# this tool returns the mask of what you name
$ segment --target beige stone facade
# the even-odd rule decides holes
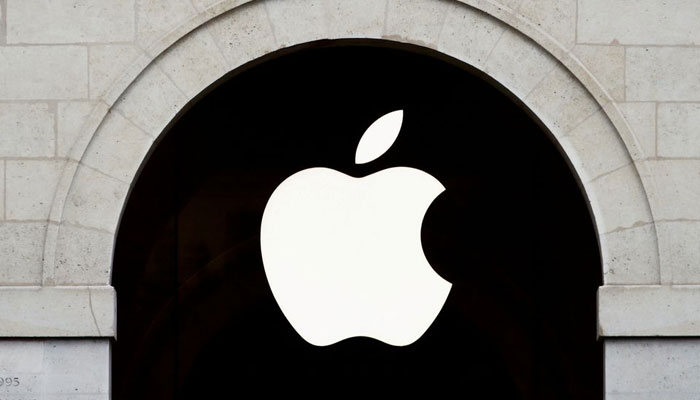
[[[182,108],[213,82],[243,64],[281,48],[321,39],[370,38],[411,43],[437,50],[480,69],[506,87],[546,124],[571,162],[589,200],[599,237],[605,286],[599,290],[599,333],[606,342],[606,395],[608,399],[700,398],[700,97],[700,3],[694,0],[663,2],[651,0],[355,0],[123,0],[0,0],[0,335],[7,337],[41,337],[46,341],[16,341],[16,347],[45,347],[44,358],[57,353],[53,337],[90,337],[72,357],[85,358],[74,367],[108,371],[107,340],[115,334],[115,294],[110,285],[112,251],[121,212],[137,171],[157,137]],[[84,393],[107,399],[110,386],[105,381],[97,386],[83,385]],[[10,351],[0,350],[0,372],[12,370]],[[13,341],[4,341],[1,346],[11,349]]]

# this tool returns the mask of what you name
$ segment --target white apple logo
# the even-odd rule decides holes
[[[360,178],[354,178],[329,168],[309,168],[291,175],[276,188],[267,203],[261,223],[261,248],[264,267],[273,295],[287,319],[302,338],[313,345],[326,346],[350,337],[367,336],[395,346],[409,345],[419,339],[434,321],[446,300],[452,285],[433,270],[424,255],[420,237],[423,218],[430,204],[445,189],[439,181],[421,170],[405,167],[394,167]],[[398,110],[381,117],[368,128],[359,143],[356,155],[356,164],[366,163],[382,155],[395,141],[402,124],[403,110]]]

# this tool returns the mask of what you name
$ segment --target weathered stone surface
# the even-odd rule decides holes
[[[693,0],[677,0],[672,3],[660,2],[656,0],[617,0],[612,2],[605,0],[578,0],[578,41],[584,43],[604,43],[670,45],[679,45],[700,44],[700,25],[697,20],[700,16],[700,3]]]
[[[388,0],[387,8],[386,23],[384,35],[387,39],[415,43],[421,45],[435,48],[448,11],[451,7],[452,3],[446,0],[424,1],[418,2],[410,0]]]
[[[5,0],[1,0],[3,1],[0,1],[0,44],[5,44],[6,42],[6,21],[5,4],[6,4]]]
[[[540,81],[524,101],[550,129],[555,136],[559,137],[569,132],[601,108],[589,93],[581,86],[573,75],[566,70],[557,68]]]
[[[658,130],[657,134],[658,152],[658,156],[663,157],[677,157],[700,158],[700,104],[694,103],[661,103],[658,107]]]
[[[659,270],[659,258],[657,250],[655,224],[649,223],[641,226],[605,234],[601,238],[601,244],[603,256],[603,276],[605,285],[620,285],[659,284],[661,280]]]
[[[97,99],[107,94],[110,87],[118,82],[129,65],[136,62],[139,58],[144,56],[143,50],[132,44],[106,44],[104,45],[93,45],[89,47],[89,70],[90,98]],[[136,77],[134,76],[123,77],[128,81]],[[128,82],[122,82],[123,89],[127,87]]]
[[[0,336],[28,337],[43,336],[70,337],[81,336],[108,337],[116,334],[116,299],[114,289],[109,286],[73,286],[57,287],[21,286],[9,287],[0,287]],[[4,366],[0,362],[0,369]],[[18,308],[23,311],[18,313]]]
[[[644,162],[651,174],[653,185],[648,194],[656,219],[661,220],[674,220],[679,219],[698,220],[700,215],[700,160],[651,160]]]
[[[543,78],[549,74],[555,66],[556,60],[533,42],[519,33],[510,29],[505,31],[491,52],[484,65],[484,71],[494,78],[521,99],[527,96]]]
[[[5,285],[18,285],[37,284],[41,283],[42,255],[46,222],[0,222],[0,255],[2,255],[2,262],[0,262],[0,281]]]
[[[584,184],[586,190],[594,211],[599,232],[601,234],[643,225],[653,221],[646,199],[646,195],[639,179],[634,165],[628,165],[598,178],[593,181]]]
[[[523,0],[498,0],[494,2],[512,10],[517,10],[518,6],[519,7]]]
[[[328,29],[323,2],[319,1],[293,0],[268,0],[264,4],[267,9],[278,47],[285,47],[326,37]]]
[[[519,6],[517,12],[552,36],[563,48],[570,49],[574,45],[576,38],[576,24],[577,0],[523,0]]]
[[[59,102],[57,106],[57,135],[56,154],[60,157],[67,157],[69,154],[78,137],[82,132],[82,127],[88,120],[89,115],[96,105],[94,102],[84,101],[75,101],[71,102]]]
[[[696,338],[660,338],[656,339],[606,339],[605,344],[605,372],[606,400],[640,400],[681,399],[688,400],[700,398],[700,360],[697,356],[700,352],[700,340]]]
[[[560,139],[560,143],[567,153],[583,181],[588,181],[594,178],[617,169],[632,162],[624,144],[608,118],[602,110],[598,110],[569,133]]]
[[[6,184],[7,188],[6,199],[6,218],[12,220],[44,220],[48,218],[50,209],[55,193],[60,174],[65,164],[64,160],[8,160],[6,164]]]
[[[108,285],[110,281],[114,238],[113,234],[86,228],[79,227],[64,223],[60,227],[56,245],[55,268],[52,272],[54,281],[58,285]]]
[[[48,104],[40,103],[0,103],[0,157],[52,157],[55,151],[54,112]]]
[[[144,132],[153,137],[159,136],[167,125],[183,107],[187,103],[187,98],[163,72],[157,67],[152,67],[147,69],[137,78],[140,84],[131,86],[115,104],[114,108],[140,127]]]
[[[194,5],[196,9],[202,11],[210,7],[223,2],[227,0],[192,0],[192,4]],[[240,4],[241,3],[247,0],[239,0]]]
[[[230,68],[235,68],[247,62],[270,52],[277,48],[273,31],[263,2],[254,2],[242,6],[213,20],[207,27],[214,39],[219,45],[228,63]]]
[[[629,47],[626,52],[626,101],[700,101],[700,74],[694,72],[700,70],[700,48],[694,47]]]
[[[129,185],[112,177],[88,167],[79,167],[65,206],[63,217],[65,221],[81,226],[89,227],[100,230],[111,232],[115,231]]]
[[[78,99],[87,97],[87,49],[83,46],[65,45],[67,46],[14,46],[0,47],[0,58],[3,62],[0,72],[0,100]]]
[[[700,335],[700,286],[601,286],[598,291],[598,307],[599,335],[604,336],[691,336]]]
[[[194,6],[188,0],[136,0],[137,25],[136,36],[136,41],[142,48],[146,48],[182,23],[196,14]]]
[[[127,41],[133,40],[135,27],[134,0],[107,1],[99,0],[34,0],[30,1],[9,1],[7,5],[7,43],[65,43]]]
[[[159,66],[188,97],[192,98],[202,91],[209,85],[229,71],[225,59],[208,31],[203,29],[199,29],[182,39],[179,45],[164,52],[157,60]]]
[[[641,152],[643,153],[642,158],[654,157],[656,154],[656,103],[648,102],[650,103],[619,103],[617,104],[629,126]]]
[[[600,83],[613,99],[620,101],[624,100],[625,94],[625,48],[622,46],[615,46],[607,45],[603,46],[595,45],[585,45],[579,44],[572,49],[572,53],[578,58]]]
[[[700,284],[700,221],[663,221],[658,223],[659,249],[663,271],[668,271],[668,283],[677,284]]]
[[[125,182],[129,182],[133,179],[138,169],[152,145],[154,139],[145,133],[118,113],[113,112],[108,114],[86,150],[85,155],[82,161],[85,165],[89,166],[105,174],[119,179]]]
[[[110,108],[105,102],[100,101],[96,102],[93,102],[94,107],[90,110],[81,122],[81,125],[71,145],[63,147],[67,152],[66,156],[72,161],[79,161],[84,155],[86,149],[94,134],[107,114]],[[61,129],[59,126],[59,133]],[[62,139],[58,138],[60,142]]]
[[[456,2],[449,9],[438,43],[438,50],[446,53],[479,68],[483,68],[487,57],[507,28],[504,24],[497,20],[484,15],[482,12]]]
[[[381,36],[384,26],[386,5],[383,1],[369,0],[356,0],[352,1],[340,0],[328,0],[323,2],[328,23],[328,33],[330,38],[378,38]]]
[[[85,400],[109,400],[110,372],[110,344],[108,339],[16,340],[0,340],[0,374],[4,377],[16,377],[19,384],[4,388],[4,398],[15,400],[33,399],[56,400],[78,399]]]

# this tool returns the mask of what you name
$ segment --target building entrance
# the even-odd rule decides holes
[[[320,41],[280,51],[233,71],[202,94],[170,125],[144,165],[130,195],[120,225],[114,254],[113,283],[118,295],[118,340],[113,343],[113,389],[115,398],[180,399],[284,391],[331,397],[351,392],[400,395],[420,390],[514,399],[603,399],[602,345],[596,339],[596,289],[602,284],[600,255],[588,204],[565,157],[537,119],[500,85],[469,66],[422,47],[384,41]],[[413,167],[435,178],[445,187],[425,212],[420,231],[422,250],[434,272],[452,285],[442,308],[426,331],[410,344],[397,347],[369,337],[351,337],[327,346],[311,345],[295,328],[270,286],[260,242],[262,218],[271,195],[282,182],[299,171],[319,166],[359,179],[393,167]],[[404,113],[398,136],[385,153],[366,163],[355,163],[356,150],[365,130],[380,117],[399,109]]]

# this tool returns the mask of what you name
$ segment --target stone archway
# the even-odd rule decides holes
[[[162,131],[192,99],[228,72],[272,51],[315,40],[342,38],[376,38],[416,44],[432,48],[476,67],[502,84],[518,98],[547,126],[565,153],[581,181],[595,219],[602,256],[605,286],[600,291],[599,332],[606,336],[691,335],[698,333],[693,324],[677,325],[678,320],[685,323],[688,315],[672,316],[656,325],[644,317],[650,305],[661,314],[668,304],[683,305],[688,292],[655,286],[619,288],[614,285],[658,285],[667,281],[660,266],[654,214],[647,194],[656,192],[651,175],[645,169],[644,154],[613,101],[600,84],[566,47],[515,11],[482,0],[454,1],[391,2],[387,7],[375,6],[373,1],[351,2],[321,2],[312,7],[301,1],[223,1],[204,10],[149,46],[102,98],[83,127],[81,135],[70,152],[51,209],[44,247],[42,290],[37,292],[16,291],[18,302],[30,295],[35,308],[27,311],[28,319],[41,320],[42,335],[114,337],[115,293],[110,284],[114,238],[128,193],[139,169]],[[71,315],[48,312],[45,305],[68,304],[75,310]]]
[[[634,160],[641,155],[610,99],[583,68],[566,52],[507,9],[494,9],[478,2],[473,3],[547,44],[546,50],[519,31],[477,9],[455,2],[432,1],[408,2],[394,9],[362,8],[358,5],[328,11],[322,3],[315,7],[306,7],[297,2],[253,2],[235,7],[221,4],[201,14],[159,42],[131,70],[139,73],[120,96],[118,84],[94,112],[80,140],[74,147],[54,201],[45,249],[44,282],[50,285],[108,285],[113,238],[128,190],[144,158],[164,128],[191,99],[228,71],[276,49],[313,40],[343,37],[381,38],[418,44],[432,48],[479,68],[505,86],[545,123],[569,158],[589,198],[599,234],[606,284],[657,284],[660,280],[655,229],[644,186]]]
[[[355,380],[376,382],[375,390],[386,390],[387,381],[424,381],[428,387],[470,387],[473,393],[495,393],[493,388],[531,398],[555,391],[559,397],[596,398],[602,393],[602,343],[596,343],[595,291],[602,282],[596,236],[585,200],[569,167],[545,130],[494,82],[463,63],[419,46],[367,39],[316,41],[271,53],[250,68],[244,67],[210,90],[169,126],[135,181],[118,229],[111,281],[118,293],[119,340],[114,344],[113,385],[115,396],[149,393],[150,398],[176,387],[184,393],[217,393],[234,378],[241,389],[271,379],[290,388],[310,375],[334,388]],[[445,195],[434,202],[423,221],[422,248],[434,269],[453,284],[451,293],[435,322],[416,344],[401,350],[366,338],[354,338],[321,350],[308,345],[294,332],[275,305],[261,265],[260,219],[267,199],[279,181],[303,168],[323,166],[360,178],[397,165],[417,167],[436,176],[446,187]],[[351,155],[360,133],[376,117],[375,112],[404,107],[404,123],[394,150],[372,163],[354,166]],[[215,367],[232,359],[239,361],[225,370]],[[465,359],[456,366],[439,361],[450,358]],[[195,385],[206,378],[213,382],[206,390]],[[337,371],[358,371],[358,376]]]

